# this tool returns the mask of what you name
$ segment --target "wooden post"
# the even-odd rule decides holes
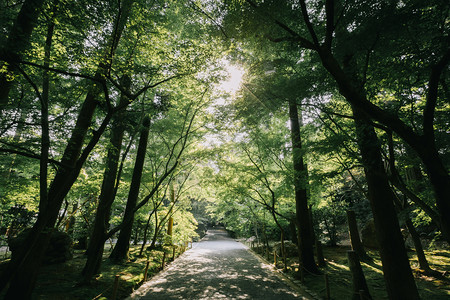
[[[357,252],[353,250],[349,250],[351,251],[347,251],[348,262],[352,277],[353,294],[352,297],[353,300],[359,300],[361,296],[361,290],[363,290],[365,299],[372,299],[369,293],[368,287],[365,278],[358,256]]]
[[[273,252],[274,258],[274,264],[276,268],[277,262],[277,255],[276,251]]]
[[[175,258],[176,247],[177,246],[173,245],[172,260],[172,262]]]
[[[144,273],[144,277],[143,282],[146,282],[147,280],[148,272],[149,264],[149,260],[147,260],[145,269]]]
[[[324,267],[326,264],[324,257],[323,252],[321,241],[320,242],[317,238],[315,242],[316,248],[316,254],[319,267]]]
[[[116,300],[117,299],[117,295],[119,284],[119,275],[115,275],[114,285],[113,287],[112,300]]]
[[[325,281],[326,295],[326,299],[329,300],[331,299],[330,293],[330,289],[329,282],[328,274],[325,273],[324,276]]]

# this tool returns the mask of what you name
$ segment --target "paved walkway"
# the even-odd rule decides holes
[[[300,299],[313,299],[302,295],[283,281],[279,274],[275,274],[268,265],[263,263],[242,244],[228,237],[224,230],[209,230],[205,238],[200,243],[195,243],[193,247],[172,263],[169,267],[136,290],[128,299],[208,299],[275,299],[279,300]]]

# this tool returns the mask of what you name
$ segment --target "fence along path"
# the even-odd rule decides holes
[[[261,261],[242,244],[230,238],[224,230],[209,230],[204,238],[199,242],[194,244],[193,248],[187,251],[165,270],[144,284],[127,299],[197,299],[281,299],[285,300],[294,299],[313,299],[313,298],[294,289],[272,271],[271,267]]]

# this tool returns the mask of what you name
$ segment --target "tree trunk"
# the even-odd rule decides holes
[[[27,0],[22,3],[21,9],[8,36],[6,43],[0,50],[0,59],[7,63],[7,68],[6,72],[0,72],[0,108],[8,103],[9,93],[13,83],[14,82],[7,79],[9,76],[13,75],[17,68],[16,65],[21,58],[23,52],[29,47],[31,34],[35,27],[40,14],[43,10],[42,7],[45,1],[41,0]]]
[[[149,133],[150,119],[146,116],[143,121],[143,126],[139,142],[130,188],[127,202],[123,219],[123,224],[116,244],[109,258],[112,261],[116,263],[122,262],[128,258],[128,253],[133,224],[135,209],[139,193],[140,186],[143,168],[146,154],[148,137]]]
[[[150,249],[154,249],[156,245],[156,240],[159,233],[161,224],[158,223],[158,212],[156,208],[155,211],[155,228],[154,235],[153,235],[151,243],[149,247]]]
[[[401,177],[397,170],[395,162],[395,154],[393,141],[391,133],[388,133],[389,164],[390,174],[389,179],[392,184],[397,187],[403,187],[401,190],[405,197],[403,204],[397,197],[395,203],[397,207],[397,211],[400,212],[407,209],[408,205],[407,198],[409,198],[417,204],[418,203],[411,198],[417,198],[417,196],[406,188],[406,186],[403,182]],[[407,216],[405,221],[406,225],[415,245],[416,253],[419,263],[420,268],[429,274],[437,273],[430,268],[423,250],[419,234],[417,232],[408,214]]]
[[[353,289],[352,298],[354,300],[358,300],[362,298],[360,298],[361,290],[367,298],[363,299],[371,299],[366,281],[359,259],[358,255],[356,251],[347,251],[347,255],[349,267],[352,275],[352,285]]]
[[[41,97],[41,147],[40,170],[39,180],[40,186],[40,198],[39,207],[40,209],[46,206],[48,199],[48,166],[50,142],[49,133],[48,107],[49,101],[49,77],[48,70],[44,70],[43,75],[43,89]],[[45,53],[44,62],[44,66],[48,67],[50,62],[50,56],[55,24],[51,20],[47,30],[47,35],[44,49]]]
[[[146,225],[144,229],[143,236],[143,242],[139,252],[139,256],[142,256],[142,254],[144,250],[145,246],[147,242],[147,237],[148,231],[150,227],[151,215],[153,214],[150,214],[146,223]]]
[[[356,219],[355,212],[351,210],[347,210],[347,216],[349,231],[350,238],[351,242],[352,250],[356,251],[356,252],[361,260],[368,262],[372,261],[372,260],[367,254],[361,241],[358,230]]]
[[[407,227],[409,232],[411,235],[415,248],[417,257],[419,264],[420,269],[430,274],[434,272],[433,271],[430,267],[426,258],[419,235],[414,226],[410,218],[408,217],[405,221]]]
[[[57,172],[49,188],[47,204],[40,206],[40,211],[37,220],[24,243],[29,246],[21,250],[14,261],[13,259],[4,270],[0,279],[0,291],[9,283],[9,288],[4,299],[26,299],[30,298],[44,254],[49,242],[51,233],[57,219],[62,202],[74,183],[85,161],[99,139],[111,117],[110,112],[105,118],[101,126],[91,140],[81,156],[81,152],[87,132],[90,127],[94,112],[97,106],[100,90],[98,84],[93,84],[87,93],[86,98],[81,108],[76,123],[61,160],[61,167]],[[124,3],[122,13],[118,20],[119,24],[118,29],[115,34],[110,43],[111,47],[107,52],[105,59],[111,58],[117,46],[118,41],[130,11],[132,1],[130,0],[127,7]],[[101,61],[95,77],[99,80],[101,80],[105,71],[104,65]]]
[[[413,278],[398,221],[394,205],[395,197],[390,187],[381,157],[381,151],[379,142],[374,129],[365,116],[358,108],[352,107],[355,120],[355,124],[358,143],[361,155],[368,187],[368,195],[373,214],[377,237],[380,247],[380,253],[387,292],[390,299],[419,299],[419,295]]]
[[[319,272],[314,259],[314,255],[310,221],[309,217],[307,192],[306,188],[308,184],[305,174],[305,166],[303,161],[300,129],[297,104],[294,99],[289,99],[289,112],[291,128],[292,148],[293,155],[294,175],[295,198],[296,204],[296,220],[298,228],[298,241],[300,266],[310,272],[316,274]]]
[[[123,121],[125,112],[120,111],[114,120],[111,129],[110,144],[107,155],[106,162],[101,191],[94,221],[93,230],[91,235],[87,252],[87,260],[82,272],[84,283],[89,283],[92,278],[100,269],[104,248],[104,244],[108,238],[106,236],[109,225],[111,207],[115,198],[115,188],[118,181],[117,175],[119,160],[125,128]],[[125,89],[129,88],[131,83],[129,77],[125,76],[122,81]],[[118,105],[125,105],[128,101],[126,96],[122,94]]]
[[[437,150],[435,147],[429,147],[425,146],[423,150],[423,154],[419,154],[425,166],[436,197],[436,206],[439,211],[440,223],[441,227],[440,227],[442,235],[447,242],[450,242],[450,176],[441,159]]]
[[[321,49],[318,52],[323,65],[336,81],[340,92],[352,106],[359,109],[369,117],[381,123],[391,129],[411,147],[422,161],[424,165],[435,194],[436,204],[439,213],[442,235],[448,241],[450,241],[450,175],[441,158],[434,142],[434,134],[430,132],[432,128],[428,130],[426,135],[421,135],[415,132],[397,117],[389,112],[385,111],[368,101],[365,94],[360,92],[359,88],[355,87],[352,80],[343,70],[330,51]],[[432,77],[440,75],[440,71],[447,65],[450,58],[450,52],[448,52],[437,65],[432,68]]]

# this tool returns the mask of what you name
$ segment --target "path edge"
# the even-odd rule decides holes
[[[235,240],[240,243],[244,246],[246,250],[259,260],[262,263],[268,266],[276,276],[286,284],[293,289],[302,296],[308,297],[313,300],[320,300],[323,299],[314,292],[310,290],[303,285],[299,280],[295,280],[289,277],[277,269],[272,264],[255,252],[249,247],[243,243]]]

